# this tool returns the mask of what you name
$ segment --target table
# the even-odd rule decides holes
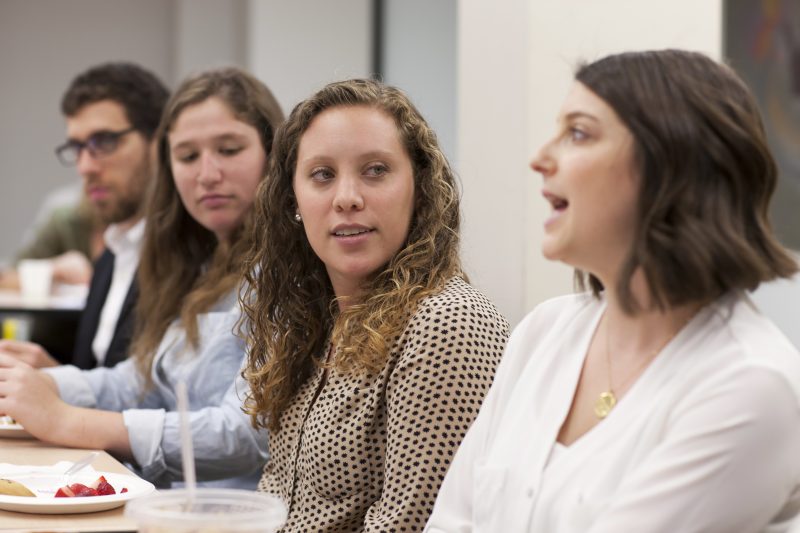
[[[0,531],[90,532],[123,532],[136,531],[136,525],[124,516],[124,506],[115,509],[94,513],[55,515],[38,515],[12,512],[0,510]],[[34,439],[16,439],[0,438],[0,462],[18,464],[47,465],[62,461],[75,461],[92,450],[55,447]],[[132,474],[127,468],[103,450],[92,465],[96,470],[119,473]]]
[[[54,287],[52,295],[46,300],[39,302],[30,302],[23,299],[19,291],[6,289],[0,289],[0,308],[5,312],[58,315],[79,313],[83,309],[89,287],[73,285],[58,285]]]

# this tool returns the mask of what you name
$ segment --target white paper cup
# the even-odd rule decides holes
[[[187,491],[183,489],[161,491],[157,493],[130,501],[126,504],[125,515],[137,522],[139,533],[273,533],[285,523],[287,516],[287,509],[282,500],[274,496],[256,492],[236,489],[198,488],[195,493],[194,503],[189,508]]]
[[[30,303],[39,303],[46,302],[49,297],[51,288],[53,271],[53,264],[51,260],[45,259],[25,259],[18,262],[17,269],[23,301]]]

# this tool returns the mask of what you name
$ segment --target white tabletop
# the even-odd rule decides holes
[[[54,287],[50,297],[42,301],[26,301],[22,296],[20,292],[15,290],[0,289],[0,310],[45,311],[80,311],[84,308],[88,291],[88,287],[81,285],[69,285],[61,284]]]

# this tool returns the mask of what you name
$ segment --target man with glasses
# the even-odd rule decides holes
[[[85,310],[81,317],[71,362],[81,368],[91,368],[97,365],[112,366],[125,358],[133,331],[133,311],[137,292],[135,276],[144,229],[143,210],[144,194],[156,170],[155,134],[168,94],[167,89],[153,74],[132,63],[108,63],[90,69],[75,78],[62,98],[61,109],[66,119],[67,141],[56,149],[56,154],[63,165],[75,166],[83,181],[83,192],[99,220],[108,226],[104,234],[106,249],[95,263]],[[0,352],[13,355],[37,367],[52,366],[58,363],[44,349],[33,343],[2,341],[0,345]]]

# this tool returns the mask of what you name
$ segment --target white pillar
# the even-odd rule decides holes
[[[477,286],[486,292],[514,324],[543,299],[572,291],[572,269],[545,261],[540,254],[542,224],[550,208],[540,196],[540,179],[526,165],[541,144],[554,133],[556,115],[571,82],[573,69],[580,60],[592,60],[614,52],[671,47],[694,49],[718,58],[721,54],[722,1],[673,0],[669,2],[633,0],[496,0],[492,2],[463,0],[459,3],[458,162],[464,189],[464,249],[468,270]]]
[[[526,219],[531,173],[526,166],[531,150],[528,121],[532,93],[528,73],[531,53],[528,35],[530,28],[530,6],[527,0],[462,0],[458,7],[458,58],[457,161],[455,165],[462,181],[463,243],[462,247],[465,267],[474,285],[486,293],[512,323],[516,323],[526,310],[524,294],[528,269],[525,260],[526,250],[536,244],[530,242]]]
[[[295,105],[329,82],[355,77],[369,77],[371,67],[371,19],[370,0],[339,0],[332,2],[321,0],[249,0],[248,17],[248,66],[253,73],[270,87],[287,115]]]

